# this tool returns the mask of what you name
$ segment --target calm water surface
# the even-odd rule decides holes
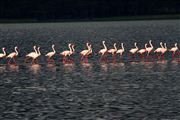
[[[6,46],[8,53],[12,51],[17,44],[20,54],[17,60],[17,65],[7,65],[5,60],[1,60],[0,67],[0,120],[52,120],[56,119],[61,120],[180,120],[180,61],[170,59],[170,54],[166,54],[166,61],[146,62],[140,60],[128,62],[126,55],[123,62],[119,62],[119,58],[114,64],[109,59],[109,63],[98,63],[99,56],[96,53],[102,46],[101,40],[105,40],[108,47],[110,49],[115,41],[119,46],[122,41],[125,45],[126,51],[132,47],[134,42],[138,42],[138,46],[142,48],[147,41],[152,39],[154,46],[158,47],[160,41],[166,42],[169,47],[173,46],[176,41],[180,44],[180,22],[177,20],[165,20],[161,21],[139,21],[105,22],[90,22],[68,23],[45,23],[23,24],[0,24],[0,47]],[[63,50],[67,49],[67,44],[70,42],[76,44],[76,54],[73,56],[75,61],[73,64],[62,64],[59,54],[55,56],[56,64],[47,64],[44,55],[40,59],[39,64],[32,65],[23,63],[24,55],[32,51],[32,46],[36,44],[40,46],[43,55],[51,50],[51,44],[55,44],[55,47],[58,53]],[[88,64],[80,63],[78,52],[85,48],[86,41],[92,43],[94,53]]]

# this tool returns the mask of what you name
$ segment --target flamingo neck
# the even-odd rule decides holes
[[[89,47],[89,43],[86,43],[87,49]]]
[[[107,49],[107,48],[105,44],[105,42],[103,42],[104,49],[108,50]]]
[[[165,47],[161,44],[160,43],[161,48],[163,48]]]
[[[52,46],[52,49],[55,54],[56,52],[54,48],[54,46]]]
[[[15,50],[17,56],[18,54],[17,48],[16,47]]]
[[[117,48],[115,43],[114,46],[114,48],[117,52]]]
[[[145,44],[145,49],[147,49],[147,44]]]
[[[123,52],[124,50],[124,46],[122,42],[121,45]]]
[[[167,49],[166,43],[165,45],[164,43],[164,48]]]
[[[137,44],[135,44],[135,48],[138,49]]]
[[[72,47],[72,52],[75,52],[74,45]]]
[[[91,45],[88,45],[88,49],[90,53],[92,50]]]
[[[38,54],[35,46],[34,49],[34,50],[36,54]]]
[[[72,52],[72,49],[70,43],[69,46],[68,46],[70,51]]]
[[[6,55],[6,53],[4,49],[2,49],[4,55]]]
[[[175,44],[176,49],[177,48],[177,44]]]
[[[40,56],[41,55],[40,48],[38,48],[38,55]]]
[[[151,47],[152,49],[153,47],[152,42],[150,41],[149,43]]]

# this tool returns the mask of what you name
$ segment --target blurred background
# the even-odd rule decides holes
[[[0,3],[0,22],[6,22],[15,20],[18,21],[29,21],[33,22],[40,21],[66,21],[71,20],[76,21],[83,20],[81,21],[88,20],[106,20],[139,19],[169,19],[180,18],[180,1],[178,0],[85,0],[87,1],[81,0],[1,0]]]

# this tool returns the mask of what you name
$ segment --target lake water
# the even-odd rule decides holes
[[[6,46],[8,53],[14,50],[14,46],[18,46],[20,54],[17,59],[17,65],[7,65],[5,60],[1,60],[0,69],[0,120],[51,120],[55,119],[60,120],[180,120],[180,63],[177,58],[172,61],[169,53],[165,56],[167,60],[151,62],[146,62],[139,59],[135,61],[128,61],[127,56],[127,52],[133,45],[136,41],[141,49],[151,38],[155,47],[159,47],[159,41],[166,42],[168,47],[172,47],[176,41],[180,43],[180,24],[179,20],[155,20],[153,21],[132,21],[110,22],[88,22],[66,23],[44,23],[22,24],[0,24],[0,47]],[[44,56],[40,56],[39,64],[23,63],[24,55],[32,51],[32,46],[37,45],[41,46],[41,50],[43,55],[51,50],[51,44],[55,44],[55,48],[58,53],[67,49],[67,43],[72,43],[76,45],[76,54],[73,56],[74,60],[74,64],[64,64],[61,62],[62,58],[57,54],[55,57],[56,64],[47,64]],[[119,47],[122,41],[125,45],[126,53],[123,62],[119,62],[118,56],[116,63],[112,63],[110,59],[108,63],[98,63],[99,56],[97,55],[97,51],[102,48],[101,40],[105,40],[108,47],[110,49],[115,41]],[[93,54],[90,58],[88,63],[80,63],[78,54],[85,46],[85,42],[91,42],[93,49]]]

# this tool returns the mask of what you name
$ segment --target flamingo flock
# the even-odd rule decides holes
[[[160,42],[160,47],[159,47],[156,49],[154,49],[154,47],[152,43],[152,40],[149,40],[149,43],[144,44],[144,48],[139,49],[138,45],[140,45],[136,42],[134,43],[134,47],[129,50],[125,50],[127,51],[129,51],[128,58],[130,60],[135,60],[139,55],[139,59],[149,61],[150,57],[153,62],[155,59],[160,60],[164,60],[165,58],[165,53],[169,52],[167,51],[171,52],[172,56],[172,59],[174,59],[176,55],[178,55],[180,59],[180,53],[177,42],[175,43],[173,47],[169,49],[167,48],[167,44],[162,42]],[[121,43],[119,49],[116,47],[117,43],[114,43],[112,48],[110,49],[108,49],[106,44],[105,41],[102,41],[102,44],[103,48],[99,50],[98,55],[99,53],[100,57],[99,61],[102,62],[107,62],[107,57],[108,55],[112,56],[112,60],[115,61],[116,59],[116,55],[118,55],[119,53],[120,60],[123,60],[123,56],[125,52],[125,51],[124,43]],[[68,49],[63,51],[58,54],[61,56],[62,56],[62,62],[65,63],[73,62],[72,55],[75,54],[75,45],[71,43],[68,44]],[[18,57],[19,53],[18,47],[17,46],[13,49],[15,50],[11,53],[7,54],[6,49],[4,46],[2,49],[2,53],[0,53],[0,59],[1,59],[5,58],[9,60],[7,62],[8,64],[15,63],[16,65],[16,58]],[[41,52],[40,47],[34,46],[33,47],[33,51],[25,55],[25,62],[29,62],[27,61],[31,59],[31,63],[33,64],[37,64],[38,62],[39,57],[41,56]],[[93,54],[93,51],[92,46],[90,43],[86,43],[86,49],[85,49],[80,52],[79,51],[80,56],[80,60],[81,62],[88,63],[89,56]],[[54,60],[53,58],[57,53],[55,49],[55,45],[53,44],[51,47],[52,51],[49,52],[44,55],[47,59],[48,64],[49,63],[54,62]]]

